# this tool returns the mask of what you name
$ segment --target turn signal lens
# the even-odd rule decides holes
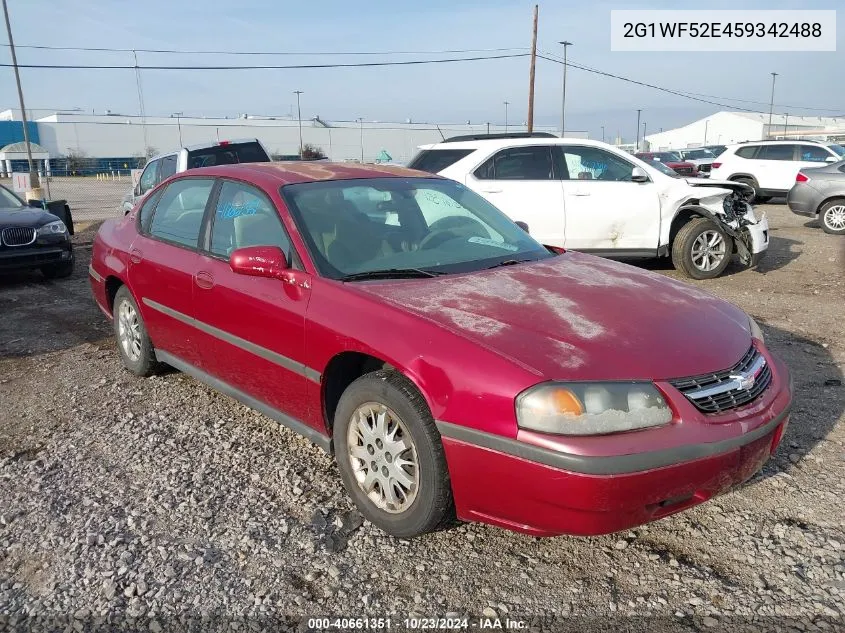
[[[581,415],[584,411],[583,405],[577,397],[569,390],[565,388],[556,388],[549,394],[553,406],[553,410],[560,414],[576,416]]]

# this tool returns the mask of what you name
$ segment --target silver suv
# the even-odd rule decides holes
[[[261,162],[271,162],[269,154],[257,138],[228,141],[223,141],[187,146],[173,152],[156,156],[148,161],[135,187],[124,196],[122,206],[124,214],[128,213],[146,193],[167,178],[177,173],[191,169],[226,164]]]

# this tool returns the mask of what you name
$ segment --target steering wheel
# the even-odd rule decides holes
[[[430,232],[420,243],[418,248],[421,250],[428,248],[432,248],[450,239],[466,236],[469,237],[489,237],[489,234],[481,223],[476,219],[463,216],[449,216],[433,222],[429,227]]]

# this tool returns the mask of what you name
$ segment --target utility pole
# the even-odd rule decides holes
[[[646,133],[646,122],[643,122],[643,131],[642,136],[643,146],[645,150],[646,139],[645,141]]]
[[[504,101],[505,113],[505,119],[504,123],[505,133],[507,133],[508,127],[508,107],[509,103],[508,101]]]
[[[177,120],[178,131],[179,137],[179,143],[180,149],[183,145],[181,130],[181,125],[180,118],[183,114],[183,112],[179,111],[181,112],[177,112],[173,113],[173,116],[176,116]]]
[[[563,45],[564,49],[563,62],[562,98],[561,113],[561,137],[565,137],[565,113],[566,91],[567,69],[568,65],[567,60],[567,49],[573,43],[566,41],[560,41],[559,44]]]
[[[773,106],[775,83],[776,77],[778,73],[772,71],[772,85],[771,92],[770,107],[768,127],[768,134],[771,135],[772,118],[773,110]]]
[[[708,128],[709,120],[705,120],[704,138],[704,142],[703,145],[706,145],[707,143],[707,132]]]
[[[784,133],[784,137],[786,138],[788,130],[788,117],[789,115],[787,111],[785,114]]]
[[[359,116],[358,120],[360,127],[360,140],[361,164],[365,163],[364,162],[364,155],[363,132],[363,118]]]
[[[38,173],[34,166],[29,138],[28,125],[24,100],[20,79],[19,70],[17,63],[16,53],[11,28],[7,4],[7,0],[2,0],[6,27],[11,54],[12,61],[19,99],[23,129],[24,140],[26,147],[30,180],[30,186],[32,190],[40,195],[40,185]]]
[[[533,14],[533,21],[532,40],[530,60],[529,85],[527,130],[529,133],[533,132],[534,105],[535,74],[536,58],[537,30],[538,30],[538,5],[535,3]]]
[[[602,134],[602,142],[605,142],[605,126],[601,126]]]
[[[300,160],[304,159],[303,158],[303,149],[302,128],[302,124],[300,102],[300,96],[304,92],[300,90],[297,90],[293,92],[296,94],[297,100],[298,123],[299,131],[299,152]]]
[[[135,64],[134,65],[136,80],[136,85],[139,103],[139,108],[142,120],[142,128],[144,144],[144,156],[145,160],[149,158],[149,146],[147,133],[145,112],[141,76],[137,58],[137,54],[135,50],[132,50]]]
[[[635,151],[639,151],[639,135],[640,121],[641,109],[637,109],[637,121],[636,134],[637,132],[635,147]]]

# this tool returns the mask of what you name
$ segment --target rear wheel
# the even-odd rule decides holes
[[[760,193],[759,187],[757,183],[753,178],[747,177],[740,177],[731,179],[735,182],[739,182],[747,185],[752,188],[754,192],[750,200],[749,198],[749,203],[764,203],[771,199],[771,197],[763,196]]]
[[[672,261],[677,270],[694,279],[708,279],[718,277],[729,264],[733,250],[733,244],[731,238],[713,221],[708,218],[697,217],[691,220],[680,229],[672,245]]]
[[[139,376],[148,376],[154,374],[159,365],[155,358],[154,348],[147,332],[137,304],[126,286],[121,286],[115,296],[113,307],[113,319],[115,334],[117,339],[119,352],[123,365],[130,371]]]
[[[822,205],[819,211],[819,217],[824,231],[830,234],[840,235],[845,234],[845,199],[841,198],[829,201]]]
[[[396,537],[413,537],[432,531],[451,519],[454,512],[450,481],[441,439],[426,403],[412,383],[398,372],[381,370],[359,377],[344,392],[338,404],[333,431],[336,460],[347,491],[363,515],[382,530]]]

